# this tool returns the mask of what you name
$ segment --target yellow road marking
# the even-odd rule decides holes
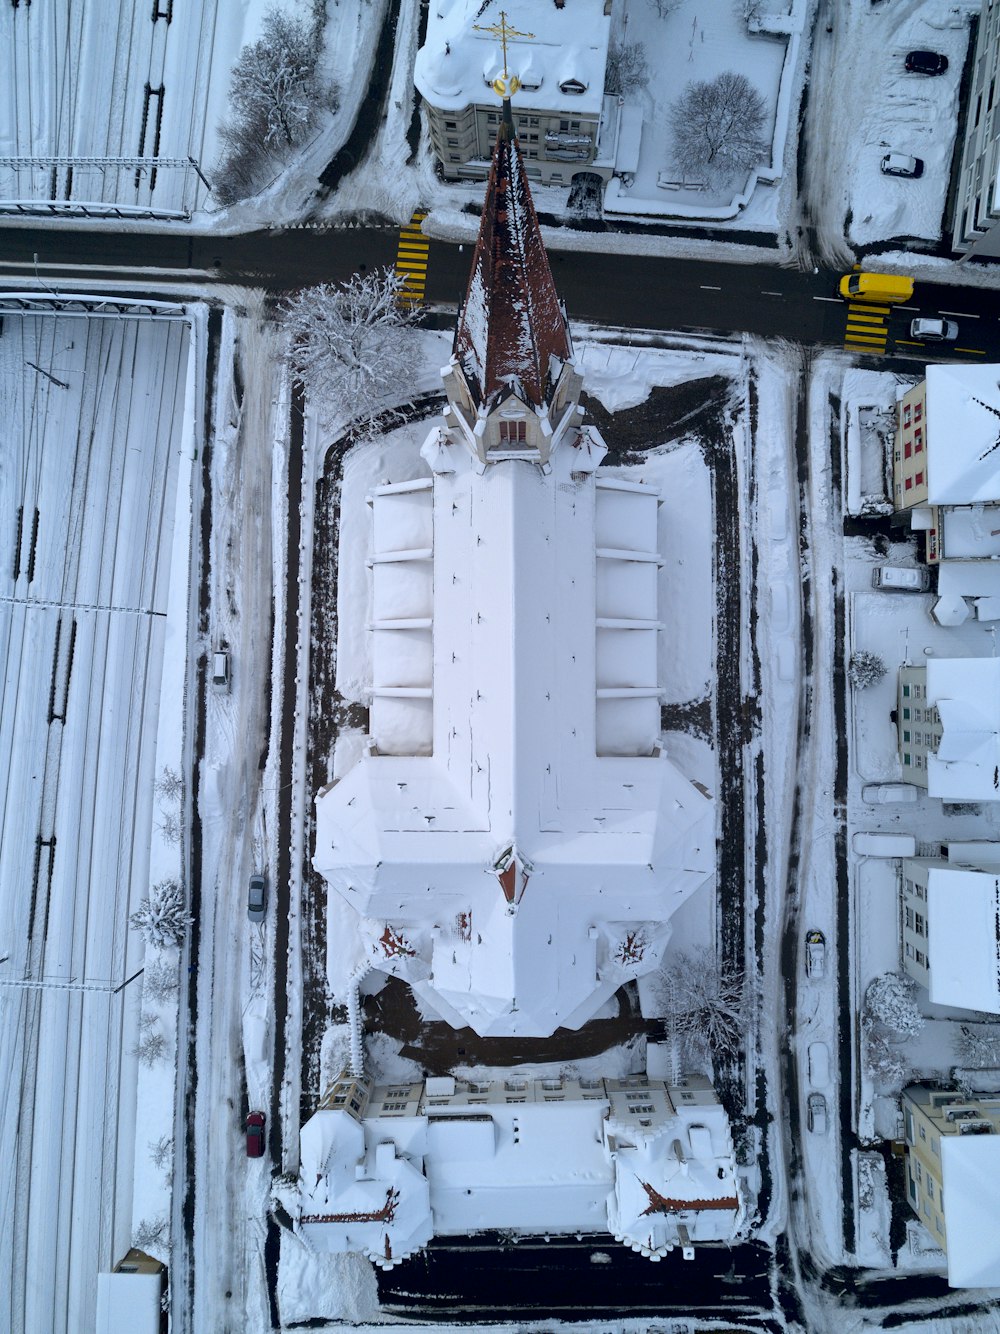
[[[399,297],[400,303],[411,307],[420,303],[424,296],[429,258],[429,240],[421,231],[420,224],[426,216],[426,211],[417,210],[412,213],[409,221],[400,228],[395,264],[395,269],[404,282]]]
[[[960,347],[956,346],[954,351],[959,352],[976,355],[981,355],[985,356],[986,354],[985,350]]]

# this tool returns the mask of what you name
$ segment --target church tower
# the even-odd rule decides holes
[[[572,341],[547,258],[515,130],[507,84],[517,87],[514,79],[497,79],[505,94],[468,289],[459,317],[451,359],[443,374],[448,403],[444,416],[450,434],[460,436],[482,465],[514,457],[547,465],[554,449],[581,422],[582,410],[577,406],[582,382],[573,358]]]

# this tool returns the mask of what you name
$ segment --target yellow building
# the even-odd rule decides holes
[[[967,1097],[957,1092],[911,1085],[903,1091],[907,1197],[911,1208],[947,1256],[948,1283],[952,1287],[991,1287],[1000,1285],[1000,1229],[997,1225],[997,1202],[1000,1198],[1000,1095]]]

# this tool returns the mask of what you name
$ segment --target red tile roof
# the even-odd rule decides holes
[[[476,401],[488,405],[512,387],[532,406],[540,406],[549,398],[559,371],[550,360],[566,361],[571,355],[571,341],[551,273],[516,136],[509,100],[505,100],[502,119],[498,132],[469,285],[456,332],[454,348]]]

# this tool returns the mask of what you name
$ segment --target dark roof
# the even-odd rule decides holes
[[[550,270],[513,123],[509,100],[504,101],[467,294],[459,319],[454,346],[475,399],[480,403],[496,400],[513,388],[526,402],[538,407],[549,398],[558,370],[553,375],[552,357],[562,363],[572,355],[570,338]]]

